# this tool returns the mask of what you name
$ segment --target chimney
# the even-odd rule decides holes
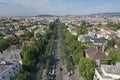
[[[105,47],[103,43],[102,46],[102,53],[104,53]]]

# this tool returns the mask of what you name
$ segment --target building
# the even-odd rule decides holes
[[[71,34],[76,36],[77,35],[77,31],[78,31],[77,27],[70,27],[66,29],[71,33]]]
[[[102,44],[106,45],[107,44],[107,40],[104,38],[92,38],[91,41],[92,41],[94,45],[104,45]]]
[[[8,48],[6,50],[5,49],[1,55],[0,53],[0,56],[4,57],[6,60],[14,62],[15,61],[19,62],[21,65],[22,63],[21,53],[20,55],[21,51],[21,45],[19,44],[15,44],[17,45],[12,45]]]
[[[36,39],[36,35],[39,34],[44,35],[45,33],[44,28],[39,28],[35,31],[34,32],[34,36]]]
[[[116,36],[113,30],[105,26],[103,26],[100,30],[101,34],[102,32],[103,37],[105,37],[107,39],[111,40],[111,39],[116,37]]]
[[[96,68],[95,71],[95,73],[94,80],[120,80],[120,70],[119,72],[120,68],[120,63],[116,63],[116,65],[101,65],[101,67],[100,68]]]
[[[79,35],[78,37],[78,41],[85,42],[91,40],[93,38],[91,36]]]
[[[24,41],[22,45],[26,45],[29,46],[33,44],[34,42],[35,41],[30,41],[26,40],[28,41]]]
[[[118,35],[116,36],[120,38],[120,29],[118,31],[117,29],[116,35]]]
[[[12,80],[20,71],[19,63],[15,62],[11,63],[12,62],[5,61],[3,57],[0,57],[0,80]]]
[[[105,55],[107,54],[103,53],[105,52],[97,48],[90,48],[85,50],[86,56],[87,57],[88,57],[94,60],[112,60],[107,56]]]
[[[25,31],[24,30],[21,30],[16,32],[15,33],[16,36],[24,35],[25,33]]]
[[[96,65],[96,66],[100,66],[100,61],[105,60],[111,60],[111,58],[110,58],[105,54],[104,49],[103,47],[103,49],[93,48],[89,48],[85,50],[85,53],[86,57],[87,57],[95,61]]]

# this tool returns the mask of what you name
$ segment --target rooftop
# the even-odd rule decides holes
[[[101,65],[101,69],[102,67],[105,71],[107,73],[113,74],[120,75],[120,70],[119,72],[120,68],[120,63],[116,63],[116,65]]]
[[[106,43],[106,39],[104,38],[94,38],[92,39],[94,43]]]
[[[22,60],[21,57],[21,55],[19,54],[12,53],[14,54],[12,54],[8,52],[2,54],[0,54],[1,56],[8,60]]]
[[[90,49],[86,49],[86,53],[88,54],[91,59],[96,60],[112,60],[103,52],[101,52],[103,51],[97,48],[88,48]]]
[[[34,43],[34,41],[24,41],[23,43],[27,45],[30,45]]]
[[[12,65],[14,63],[6,62],[6,64],[0,64],[0,74],[1,76],[2,72]]]

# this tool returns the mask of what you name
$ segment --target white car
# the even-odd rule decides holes
[[[52,75],[54,75],[55,74],[55,70],[53,69],[52,71]]]

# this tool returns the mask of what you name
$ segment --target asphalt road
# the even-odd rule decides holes
[[[57,26],[56,36],[55,37],[53,49],[54,53],[54,57],[56,61],[57,59],[57,63],[56,74],[56,80],[63,80],[62,70],[61,72],[60,68],[62,68],[62,59],[60,53],[60,40],[59,36],[60,36],[59,30],[59,26]]]
[[[53,47],[54,56],[54,60],[57,64],[56,69],[56,73],[55,74],[56,76],[55,80],[63,80],[62,70],[61,72],[60,68],[62,68],[62,59],[60,53],[60,37],[59,39],[60,34],[59,30],[59,26],[57,26],[57,30],[55,36],[56,34]],[[33,72],[32,71],[32,76],[33,80],[36,80],[38,70],[37,70]],[[49,78],[48,77],[44,77],[43,80],[49,80]],[[39,62],[40,63],[43,61],[40,59]]]

